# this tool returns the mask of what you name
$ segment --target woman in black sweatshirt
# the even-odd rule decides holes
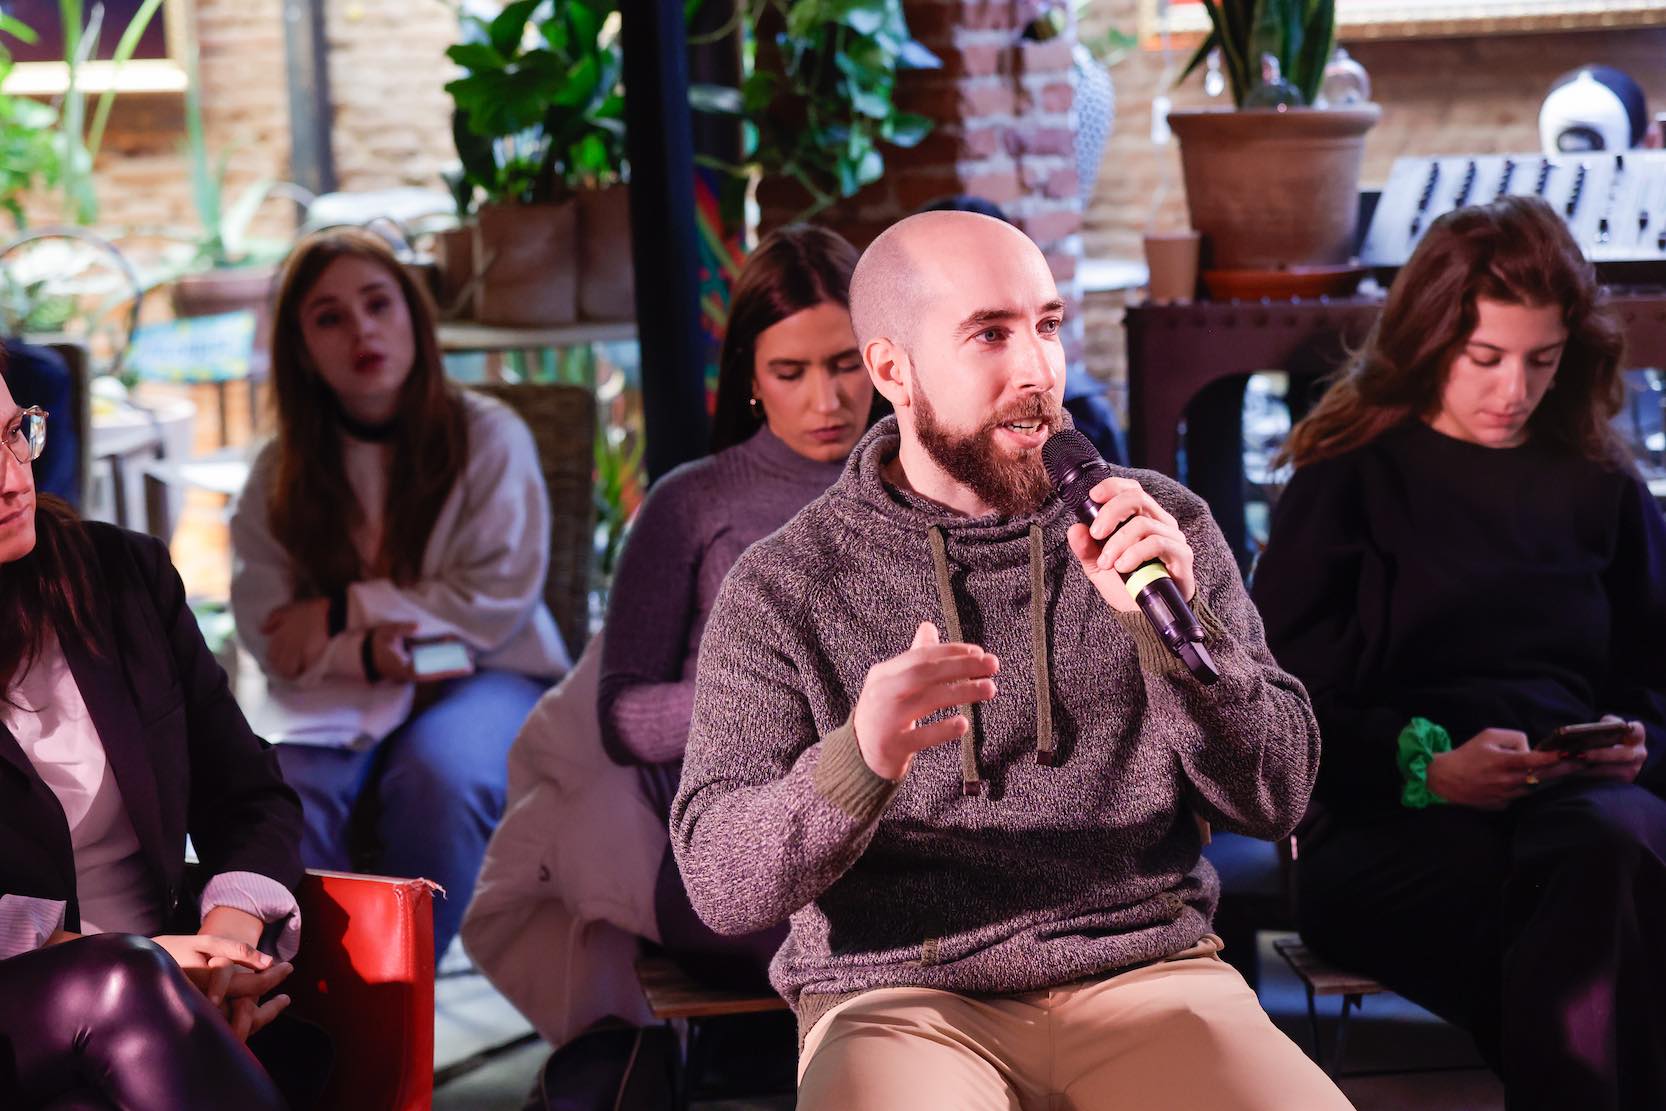
[[[1594,274],[1559,217],[1538,199],[1509,197],[1437,220],[1395,282],[1375,332],[1285,448],[1297,470],[1279,502],[1253,588],[1277,659],[1308,685],[1324,738],[1323,758],[1299,865],[1298,910],[1303,936],[1315,949],[1468,1028],[1504,1080],[1510,1108],[1666,1108],[1666,818],[1666,523],[1608,425],[1620,402],[1621,329],[1599,299]],[[1617,723],[1609,743],[1582,753],[1541,745],[1556,727],[1602,720]]]

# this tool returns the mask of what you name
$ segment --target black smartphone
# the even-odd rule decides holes
[[[1630,727],[1628,723],[1604,721],[1561,726],[1542,738],[1534,747],[1539,750],[1558,751],[1569,755],[1593,749],[1624,743],[1630,739]]]

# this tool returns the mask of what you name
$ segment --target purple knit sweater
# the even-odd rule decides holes
[[[1197,815],[1219,827],[1269,839],[1288,833],[1303,812],[1318,764],[1319,734],[1301,684],[1276,667],[1227,547],[1201,499],[1156,472],[1128,472],[1176,517],[1195,552],[1199,609],[1222,678],[1203,688],[1168,654],[1141,615],[1112,612],[1079,568],[1065,541],[1072,516],[1052,500],[1031,518],[965,518],[889,488],[879,473],[899,443],[894,418],[887,418],[857,446],[839,482],[777,533],[748,550],[725,580],[702,644],[696,701],[681,783],[671,814],[673,847],[695,909],[719,933],[749,932],[791,916],[791,934],[771,965],[771,980],[799,1013],[802,1028],[835,999],[881,986],[914,985],[971,993],[1037,990],[1165,957],[1195,944],[1210,925],[1219,883],[1201,853]],[[905,650],[922,619],[953,626],[1000,657],[999,694],[976,710],[970,743],[983,793],[963,795],[962,751],[954,743],[920,752],[902,782],[883,780],[864,764],[848,721],[868,668]],[[1057,746],[1057,767],[1036,761],[1046,731]],[[1038,688],[1051,714],[1038,712]]]
[[[842,473],[844,462],[818,463],[800,456],[762,425],[751,438],[722,452],[679,467],[657,482],[639,509],[618,564],[610,596],[598,700],[604,743],[616,763],[659,764],[681,760],[692,713],[698,652],[706,622],[724,576],[747,547],[776,530],[829,487]]]

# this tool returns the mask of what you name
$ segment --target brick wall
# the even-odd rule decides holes
[[[197,0],[195,21],[200,53],[205,137],[212,157],[229,151],[228,190],[230,194],[264,177],[283,177],[287,166],[289,137],[282,63],[283,45],[279,0]],[[190,229],[196,222],[185,161],[180,149],[184,139],[183,98],[174,94],[129,94],[118,96],[99,158],[95,183],[100,205],[100,225],[110,230]],[[54,198],[42,197],[29,207],[35,223],[56,222],[60,213]]]
[[[440,188],[439,169],[457,158],[451,135],[452,100],[443,87],[458,71],[442,52],[457,40],[457,18],[449,5],[430,0],[357,0],[327,5],[327,32],[334,117],[334,155],[341,189],[362,190],[408,185]]]
[[[939,124],[919,146],[908,151],[884,146],[887,174],[879,181],[818,217],[862,247],[892,222],[945,193],[971,193],[995,202],[1043,248],[1067,301],[1077,298],[1075,271],[1081,247],[1081,218],[1072,148],[1070,39],[1033,43],[1019,41],[1021,3],[1010,0],[904,0],[911,33],[944,61],[940,70],[903,73],[896,97],[903,110],[929,115]],[[797,191],[779,182],[763,182],[758,193],[765,229],[788,220],[804,203]],[[1066,346],[1073,356],[1081,351],[1079,329]]]
[[[356,0],[327,6],[331,90],[335,108],[333,144],[341,189],[367,189],[406,184],[441,187],[436,171],[456,155],[450,137],[450,98],[442,89],[454,70],[442,53],[456,38],[455,16],[446,4],[405,0]],[[228,200],[255,180],[289,177],[290,134],[281,0],[195,0],[205,135],[212,158],[229,151]],[[192,227],[196,220],[180,146],[184,136],[182,97],[165,95],[119,96],[97,168],[101,225],[118,230]],[[274,201],[263,214],[262,231],[280,233],[294,224],[285,205]],[[45,198],[30,207],[36,222],[55,218],[54,203]]]
[[[1652,111],[1666,109],[1666,30],[1645,30],[1345,44],[1371,74],[1374,99],[1383,106],[1383,120],[1367,137],[1363,184],[1381,184],[1398,155],[1484,152],[1538,151],[1537,117],[1541,101],[1555,77],[1583,63],[1602,62],[1628,71],[1643,85]],[[1185,209],[1177,154],[1150,144],[1151,102],[1164,86],[1164,60],[1156,53],[1137,52],[1112,69],[1118,110],[1092,201],[1082,220],[1085,256],[1139,258],[1141,231],[1151,222],[1184,222]],[[1120,384],[1124,359],[1120,309],[1114,300],[1091,296],[1086,304],[1088,365],[1096,375]],[[1138,0],[1093,0],[1082,19],[1084,39],[1111,26],[1136,31]],[[1197,75],[1170,94],[1176,107],[1207,104]],[[1173,62],[1175,73],[1186,58],[1178,52]]]

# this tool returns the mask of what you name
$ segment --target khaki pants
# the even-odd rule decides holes
[[[1213,953],[1214,939],[1206,937],[1203,955],[1183,956],[1092,982],[1015,995],[971,997],[934,989],[890,988],[870,991],[832,1008],[810,1030],[800,1057],[798,1111],[1113,1111],[1340,1111],[1351,1106],[1338,1089],[1268,1018],[1242,977]]]

